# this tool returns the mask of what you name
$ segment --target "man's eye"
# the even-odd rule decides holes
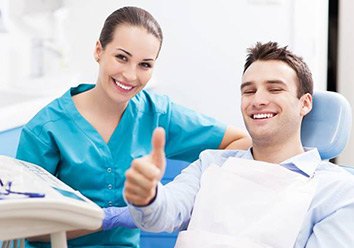
[[[273,88],[269,90],[271,91],[269,92],[277,93],[283,91],[283,89],[281,88]]]
[[[243,94],[247,94],[245,95],[249,94],[253,94],[257,91],[253,90],[249,89],[251,90],[245,90],[241,93]]]

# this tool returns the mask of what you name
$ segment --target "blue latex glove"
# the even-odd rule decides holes
[[[104,217],[102,225],[102,229],[105,230],[110,230],[117,227],[123,227],[133,229],[133,228],[137,228],[132,218],[128,209],[128,207],[110,207],[106,208],[103,208],[104,212]]]

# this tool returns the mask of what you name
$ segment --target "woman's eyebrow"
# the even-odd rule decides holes
[[[132,54],[129,52],[121,48],[117,48],[117,50],[123,51],[125,53],[131,57],[132,57]]]
[[[125,53],[129,56],[132,57],[133,55],[129,52],[121,48],[117,48],[117,50],[119,50]],[[145,59],[141,60],[143,61],[155,61],[155,59],[151,58],[147,58]]]

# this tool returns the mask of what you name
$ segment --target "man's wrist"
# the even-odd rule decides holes
[[[146,207],[152,204],[156,199],[158,191],[158,186],[156,186],[155,190],[155,194],[153,198],[146,204],[142,205],[138,205],[136,204],[130,203],[132,206],[140,208],[141,207]]]

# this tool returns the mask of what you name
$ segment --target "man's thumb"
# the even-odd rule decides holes
[[[152,148],[151,157],[152,161],[159,169],[163,171],[165,168],[165,154],[164,150],[165,144],[165,132],[163,128],[159,127],[155,129],[152,138]]]

